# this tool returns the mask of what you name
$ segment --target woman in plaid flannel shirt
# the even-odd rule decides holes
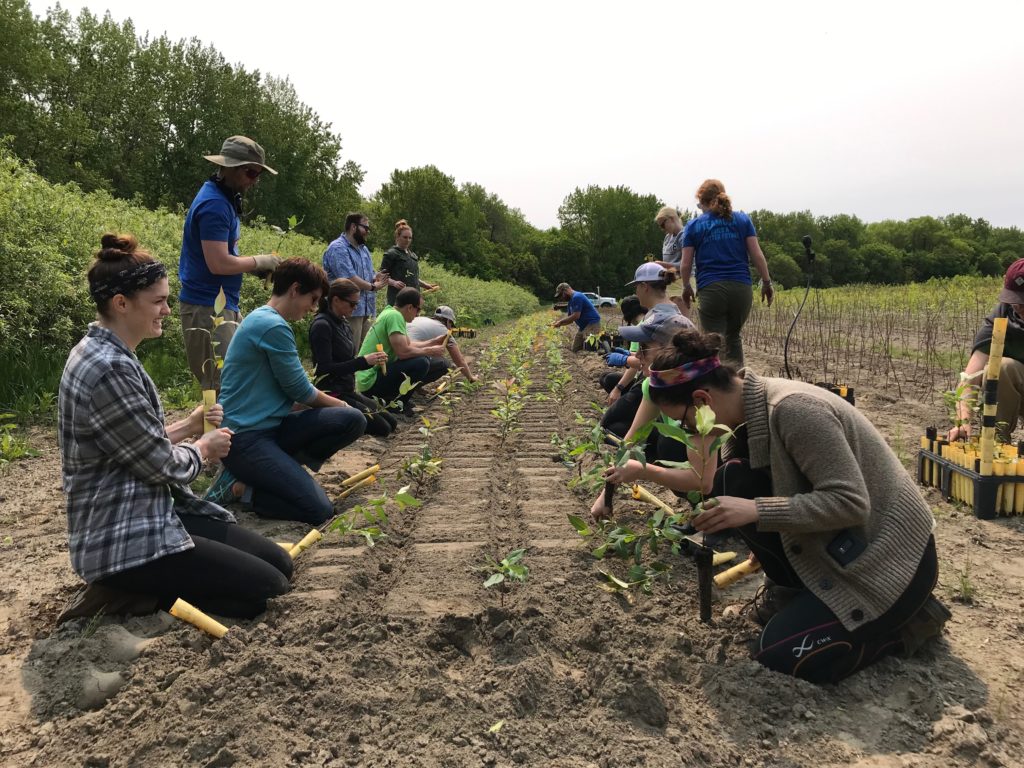
[[[248,619],[264,611],[267,599],[288,592],[292,566],[290,558],[276,543],[234,524],[233,515],[217,505],[196,497],[189,488],[206,462],[220,460],[230,450],[231,430],[216,429],[203,435],[203,410],[199,406],[185,419],[165,427],[163,409],[155,386],[134,353],[140,341],[161,336],[163,319],[169,315],[167,270],[139,247],[133,236],[106,234],[89,274],[90,293],[97,304],[98,318],[69,356],[61,381],[59,399],[59,432],[72,566],[94,592],[93,607],[128,605],[166,608],[179,597],[209,612]],[[218,405],[206,417],[219,425],[224,413]],[[126,602],[125,593],[144,599]]]

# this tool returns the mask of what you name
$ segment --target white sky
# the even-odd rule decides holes
[[[376,0],[361,2],[266,2],[71,0],[62,4],[74,14],[82,7],[135,22],[138,31],[211,42],[229,61],[291,80],[300,97],[342,136],[344,158],[356,161],[367,173],[361,194],[371,196],[394,170],[433,164],[460,183],[478,182],[540,227],[556,226],[559,203],[576,187],[619,185],[691,209],[695,189],[706,176],[723,180],[737,208],[855,214],[867,221],[962,212],[1003,226],[1024,224],[1024,2],[828,2],[690,2],[519,0],[515,3]],[[33,12],[41,15],[52,2],[32,0]]]

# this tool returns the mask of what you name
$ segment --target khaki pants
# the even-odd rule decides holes
[[[750,313],[752,302],[752,288],[750,284],[734,281],[718,281],[700,289],[698,293],[698,312],[701,328],[705,333],[716,333],[724,337],[725,347],[722,357],[727,359],[738,369],[744,366],[743,346],[740,333]]]
[[[580,330],[577,331],[573,339],[571,350],[575,353],[583,350],[585,342],[589,335],[601,333],[601,323],[593,323]]]
[[[1024,363],[1007,357],[1002,357],[997,392],[996,427],[997,434],[1002,441],[1008,443],[1022,415],[1022,407],[1024,407]],[[983,390],[978,393],[983,405]]]
[[[370,316],[356,317],[355,316],[347,318],[352,331],[355,352],[358,354],[360,348],[375,320],[375,316]]]
[[[223,323],[217,328],[213,328],[214,307],[210,306],[203,306],[180,302],[180,313],[182,330],[187,361],[190,369],[204,390],[212,389],[220,391],[220,372],[215,361],[215,356],[222,359],[226,356],[228,346],[242,317],[239,312],[226,309],[222,312]],[[211,342],[216,342],[215,348]]]

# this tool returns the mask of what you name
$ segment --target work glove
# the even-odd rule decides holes
[[[282,257],[272,254],[261,254],[252,256],[254,260],[255,264],[254,272],[268,272],[274,270],[278,264],[282,261]]]
[[[628,349],[627,349],[620,347],[616,347],[611,351],[614,353],[624,354],[626,355],[630,354]]]
[[[628,353],[614,352],[606,354],[604,359],[609,366],[616,367],[624,367],[629,356]]]

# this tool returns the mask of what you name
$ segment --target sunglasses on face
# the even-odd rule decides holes
[[[369,224],[365,224],[361,223],[357,225],[357,226],[363,229],[368,232],[369,232],[371,228]]]
[[[339,300],[344,302],[348,304],[354,308],[358,305],[359,301],[358,299],[353,300],[353,299],[343,297],[339,297]]]
[[[263,172],[263,168],[245,168],[244,171],[245,175],[250,179],[254,180],[259,178]]]

